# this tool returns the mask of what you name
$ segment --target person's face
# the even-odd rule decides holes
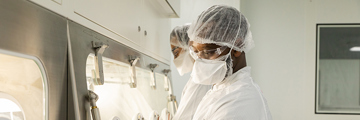
[[[178,57],[179,56],[181,51],[182,51],[182,48],[172,45],[171,44],[171,49],[174,56],[174,59]]]
[[[170,44],[171,46],[171,50],[174,56],[174,59],[178,57],[179,56],[181,51],[182,51],[182,48],[179,47],[174,45]],[[171,43],[178,43],[179,44],[177,39],[175,38],[177,37],[173,37],[169,40],[171,40]]]
[[[216,50],[218,48],[223,47],[215,44],[203,44],[192,41],[189,42],[189,47],[192,47],[190,48],[191,50],[192,48],[193,52],[197,53],[197,54],[199,58],[208,59],[215,59],[221,56],[228,54],[230,50],[230,48],[226,47],[221,53],[220,55],[214,53],[217,52],[212,50]],[[205,52],[207,51],[211,51],[212,52]]]

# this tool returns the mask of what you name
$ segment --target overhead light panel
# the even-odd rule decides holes
[[[357,46],[350,48],[350,51],[355,52],[360,52],[360,46]]]

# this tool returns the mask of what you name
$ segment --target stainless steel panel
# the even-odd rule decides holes
[[[110,46],[103,52],[103,57],[109,58],[116,61],[124,63],[129,63],[129,57],[135,58],[136,57],[140,57],[139,61],[136,65],[136,67],[151,71],[150,64],[156,64],[158,65],[154,72],[164,74],[163,71],[170,68],[170,66],[155,59],[141,53],[124,45],[113,40],[94,31],[89,29],[74,22],[69,22],[70,38],[71,42],[71,46],[73,57],[75,75],[77,88],[77,92],[79,100],[81,118],[85,119],[89,117],[90,112],[90,107],[89,102],[85,99],[88,94],[86,75],[86,61],[90,53],[91,54],[95,54],[95,50],[92,46],[92,42],[101,42]],[[147,88],[145,89],[142,87],[148,87],[149,89],[153,89],[150,85],[150,79],[147,84],[140,84],[136,87],[141,91],[148,90]],[[164,81],[161,81],[162,84],[157,84],[157,89],[164,89],[163,87]],[[165,96],[158,99],[163,99],[167,100],[169,97]],[[173,91],[167,91],[163,90],[164,93],[169,94]],[[154,96],[153,100],[148,101],[156,101]],[[99,99],[101,99],[101,95],[99,93]],[[164,102],[165,106],[168,104]],[[162,112],[159,109],[158,112]],[[150,78],[150,73],[148,77]],[[71,113],[69,111],[69,116]],[[71,104],[71,102],[68,103]],[[126,109],[123,110],[126,111]]]
[[[46,75],[48,79],[49,95],[49,120],[63,120],[67,119],[67,48],[66,25],[66,19],[34,4],[28,1],[22,0],[0,0],[0,49],[16,52],[37,57],[41,61],[45,68]]]

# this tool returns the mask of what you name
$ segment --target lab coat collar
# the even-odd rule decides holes
[[[223,81],[214,85],[212,89],[214,91],[225,88],[225,87],[229,86],[234,83],[238,81],[247,80],[247,79],[245,78],[250,77],[251,71],[251,67],[249,66],[247,66],[243,68],[234,73],[230,76],[226,77]]]

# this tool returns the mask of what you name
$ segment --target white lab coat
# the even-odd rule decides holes
[[[203,98],[198,107],[193,118],[195,120],[273,120],[269,110],[266,100],[263,95],[258,85],[254,83],[250,75],[251,67],[246,67],[241,69],[232,75],[228,77],[222,82],[217,84],[210,90],[207,93]]]
[[[190,77],[189,81],[188,81],[183,90],[181,100],[177,111],[174,116],[172,120],[190,120],[192,119],[199,104],[207,92],[207,91],[211,89],[211,85],[203,85],[194,83]]]

